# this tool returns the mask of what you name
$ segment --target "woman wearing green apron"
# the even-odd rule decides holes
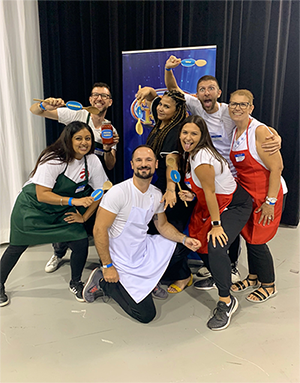
[[[100,162],[95,154],[92,154],[94,150],[94,138],[92,130],[87,124],[76,121],[66,126],[57,141],[42,152],[32,173],[29,181],[25,184],[16,201],[11,216],[11,225],[10,244],[2,256],[0,264],[0,306],[8,305],[9,300],[5,292],[4,285],[9,274],[27,247],[33,245],[56,242],[66,242],[71,250],[71,273],[70,290],[74,293],[77,300],[83,301],[82,294],[83,285],[81,281],[81,276],[86,260],[88,252],[88,239],[84,224],[92,215],[98,207],[99,201],[95,202],[90,195],[93,190],[101,188],[107,177]]]

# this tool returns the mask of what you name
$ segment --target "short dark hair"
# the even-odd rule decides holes
[[[210,75],[205,75],[203,76],[198,80],[197,85],[197,90],[198,92],[198,87],[200,83],[200,82],[205,81],[210,81],[208,80],[214,81],[216,82],[219,89],[220,89],[220,87],[218,81],[214,76]]]
[[[141,148],[147,148],[152,150],[150,151],[152,151],[154,155],[156,160],[157,160],[157,157],[155,153],[151,147],[152,146],[150,146],[146,144],[142,145],[140,145],[135,148],[132,153],[131,160],[133,159],[136,149],[137,150]]]
[[[108,89],[110,94],[111,99],[112,97],[111,90],[109,85],[103,82],[97,82],[93,84],[92,89],[92,90],[96,87],[103,87]]]

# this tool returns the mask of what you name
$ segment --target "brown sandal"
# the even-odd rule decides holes
[[[258,278],[253,279],[249,278],[249,274],[247,277],[247,278],[242,281],[237,282],[231,285],[237,287],[238,290],[233,290],[231,286],[231,291],[234,292],[239,292],[244,291],[250,288],[254,288],[254,289],[259,287],[260,285]],[[256,282],[255,284],[251,285],[250,282]],[[244,282],[247,282],[247,284],[246,286]]]

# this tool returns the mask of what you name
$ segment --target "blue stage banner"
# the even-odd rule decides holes
[[[174,69],[174,74],[180,88],[185,92],[191,94],[195,94],[197,82],[199,78],[205,75],[211,75],[215,76],[216,58],[216,46],[204,46],[202,47],[197,47],[136,51],[132,51],[122,52],[123,80],[123,114],[124,160],[124,179],[132,177],[132,170],[130,165],[131,155],[134,148],[145,143],[154,122],[149,109],[145,104],[138,105],[136,101],[135,96],[140,86],[142,87],[149,86],[154,88],[159,95],[162,95],[166,89],[164,81],[164,65],[171,54],[182,59],[181,65]],[[142,129],[135,129],[139,118],[142,125]]]

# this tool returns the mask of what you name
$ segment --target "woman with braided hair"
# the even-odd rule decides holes
[[[194,202],[189,203],[187,208],[181,199],[176,197],[176,185],[172,180],[170,174],[173,169],[180,171],[179,167],[178,133],[180,124],[186,117],[186,105],[184,96],[181,92],[175,91],[165,92],[161,98],[152,87],[144,87],[139,90],[136,96],[138,102],[145,100],[150,104],[151,111],[156,123],[149,135],[146,142],[152,149],[158,158],[158,167],[156,171],[157,179],[154,185],[159,188],[163,195],[164,206],[166,215],[169,222],[182,232],[186,227],[194,206]],[[171,280],[176,281],[168,287],[168,293],[176,293],[180,292],[187,286],[192,285],[192,275],[187,263],[187,256],[190,252],[183,246],[182,250],[187,252],[186,256],[171,268],[168,268],[163,278],[165,280]],[[152,221],[149,226],[149,234],[158,234]],[[172,167],[167,165],[167,161],[170,157],[174,159],[174,164]],[[183,189],[186,189],[182,175],[180,184]]]

